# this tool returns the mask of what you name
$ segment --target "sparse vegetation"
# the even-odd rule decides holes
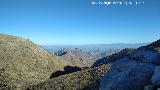
[[[61,70],[63,70],[63,67],[70,64],[61,58],[55,56],[49,53],[45,50],[44,49],[28,40],[26,40],[22,38],[8,35],[2,34],[0,34],[0,43],[1,41],[0,48],[0,70],[1,68],[0,76],[1,80],[0,85],[4,87],[0,87],[0,89],[5,88],[8,86],[12,88],[18,88],[24,85],[29,84],[35,84],[43,81],[49,78],[50,78],[50,74],[54,71]]]
[[[103,65],[98,67],[86,69],[81,71],[76,72],[61,76],[47,80],[44,82],[34,85],[30,85],[25,87],[25,90],[54,90],[52,89],[57,90],[98,90],[99,88],[99,86],[100,78],[106,73],[107,69],[108,71],[110,67],[109,63],[108,65]]]
[[[159,47],[155,49],[157,50],[156,51],[160,53],[160,47]]]

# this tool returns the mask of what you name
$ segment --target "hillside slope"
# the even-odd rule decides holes
[[[18,37],[4,34],[0,34],[0,89],[9,88],[14,89],[20,87],[24,84],[24,85],[29,84],[35,84],[43,81],[49,78],[52,72],[63,69],[63,67],[70,64],[61,58],[54,56],[39,46],[27,39],[28,40]]]
[[[45,81],[38,84],[32,85],[30,85],[23,88],[26,90],[97,90],[99,89],[100,79],[107,71],[112,66],[109,64],[107,65],[102,65],[98,67],[85,69],[86,70],[79,71],[72,73],[60,76],[55,78],[49,79]]]

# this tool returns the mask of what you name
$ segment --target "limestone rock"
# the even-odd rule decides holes
[[[100,90],[141,90],[145,87],[144,86],[150,83],[150,79],[152,76],[154,72],[155,66],[153,64],[143,63],[142,63],[138,61],[131,61],[127,59],[124,59],[120,60],[113,64],[111,68],[108,72],[109,73],[106,73],[104,77],[101,79]]]
[[[160,66],[157,66],[153,75],[151,81],[153,84],[157,84],[160,80]]]

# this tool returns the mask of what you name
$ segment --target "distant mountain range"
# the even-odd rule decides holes
[[[147,43],[133,44],[128,44],[118,43],[116,44],[101,44],[85,45],[64,45],[60,46],[48,45],[43,46],[44,48],[50,52],[52,52],[54,55],[59,56],[71,63],[73,65],[80,67],[88,67],[92,66],[95,61],[96,63],[96,61],[101,59],[118,52],[125,48],[137,48],[141,46],[147,45]]]
[[[113,49],[111,48],[117,49],[132,48],[136,48],[150,44],[148,43],[144,43],[130,44],[120,43],[116,43],[114,44],[96,44],[82,45],[42,45],[42,47],[46,48],[50,51],[53,52],[54,50],[54,52],[61,49],[65,48],[70,49],[79,48],[83,50],[88,51],[90,52],[98,49],[102,51],[108,49]]]

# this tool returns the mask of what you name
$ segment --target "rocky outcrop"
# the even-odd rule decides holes
[[[101,80],[101,84],[100,89],[103,90],[144,90],[156,90],[160,88],[160,80],[159,76],[160,68],[159,69],[160,61],[160,53],[157,51],[160,46],[160,42],[159,40],[157,41],[152,43],[146,46],[141,47],[137,49],[119,57],[115,57],[118,59],[112,59],[115,63],[113,64],[111,68],[105,75]],[[110,59],[106,59],[106,61],[108,60]]]
[[[120,60],[113,64],[112,67],[105,75],[101,80],[101,85],[100,90],[141,90],[145,87],[144,86],[150,83],[150,80],[154,72],[155,65],[146,63],[142,63],[137,61],[131,61],[127,59],[124,59]]]
[[[92,67],[96,67],[101,65],[115,62],[118,60],[122,59],[122,58],[131,56],[131,54],[136,50],[131,48],[130,48],[126,48],[117,53],[111,55],[103,58],[99,60],[98,60],[95,62],[94,63],[92,66]]]
[[[160,66],[158,66],[157,68],[156,66],[155,72],[152,77],[151,81],[153,84],[157,84],[160,80]]]
[[[130,59],[131,60],[142,61],[140,62],[147,63],[151,63],[155,65],[160,65],[160,59],[159,61],[160,57],[160,53],[158,53],[151,51],[142,51],[136,50],[138,51],[133,52],[128,56],[124,57]]]

